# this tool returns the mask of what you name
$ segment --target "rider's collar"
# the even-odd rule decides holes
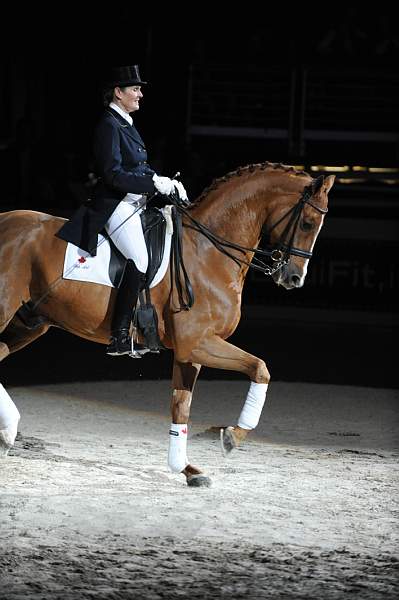
[[[111,108],[118,113],[132,126],[133,122],[133,120],[131,116],[120,108],[118,105],[113,102],[112,101],[109,105],[110,109]]]

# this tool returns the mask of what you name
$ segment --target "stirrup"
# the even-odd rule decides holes
[[[142,356],[151,351],[150,350],[150,349],[143,345],[138,343],[134,343],[132,337],[131,342],[131,349],[128,355],[132,358],[142,358]]]

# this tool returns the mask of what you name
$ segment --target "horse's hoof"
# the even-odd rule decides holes
[[[17,431],[18,422],[11,424],[8,428],[0,430],[0,457],[4,459],[7,455],[11,447],[13,447],[17,435]]]
[[[11,449],[13,445],[13,441],[9,440],[4,440],[5,436],[2,435],[4,430],[0,432],[0,459],[6,458],[10,449]]]
[[[0,460],[6,458],[11,447],[1,446],[0,447]]]
[[[187,485],[193,487],[210,487],[212,483],[211,479],[209,477],[199,474],[197,475],[192,475],[187,478]]]
[[[228,457],[235,448],[237,448],[237,444],[235,440],[233,432],[234,428],[231,426],[225,429],[220,429],[220,439],[222,452],[225,457]]]

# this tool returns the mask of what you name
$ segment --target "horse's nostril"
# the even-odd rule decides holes
[[[301,277],[298,275],[295,274],[291,276],[291,282],[295,287],[299,287],[301,284]]]

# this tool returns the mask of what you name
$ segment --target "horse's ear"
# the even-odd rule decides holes
[[[335,179],[335,175],[330,175],[326,177],[324,175],[320,175],[320,176],[313,180],[313,194],[318,196],[322,193],[327,194],[331,188],[333,184]]]
[[[328,175],[324,180],[323,187],[323,191],[324,189],[325,193],[328,193],[333,185],[335,180],[335,175]]]
[[[325,176],[321,175],[320,176],[313,180],[312,185],[313,190],[313,194],[316,194],[322,188],[324,181],[324,177]]]

